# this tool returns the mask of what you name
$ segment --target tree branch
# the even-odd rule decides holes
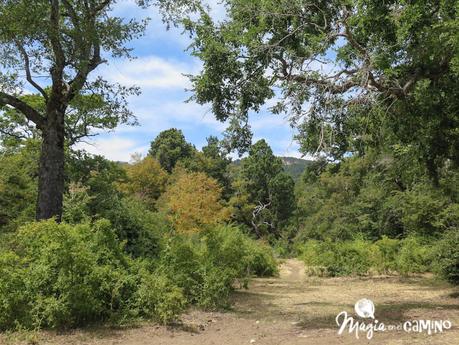
[[[48,101],[48,96],[47,94],[41,86],[33,80],[30,70],[30,63],[28,55],[26,51],[23,46],[22,46],[18,40],[15,40],[15,43],[24,59],[24,66],[26,74],[26,78],[29,83],[37,90],[41,93],[45,100],[46,101]]]
[[[28,120],[33,122],[37,127],[39,129],[43,130],[46,123],[46,119],[41,116],[40,113],[26,103],[15,97],[0,91],[0,106],[8,105],[14,108],[24,114]]]

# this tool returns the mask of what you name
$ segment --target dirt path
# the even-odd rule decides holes
[[[254,279],[247,290],[239,291],[234,294],[234,305],[232,311],[215,313],[192,310],[183,317],[183,326],[171,328],[148,324],[137,328],[114,330],[87,330],[58,335],[49,333],[36,334],[27,341],[37,344],[69,344],[112,345],[116,344],[137,345],[151,344],[160,345],[216,345],[237,344],[284,345],[309,344],[319,345],[342,344],[446,344],[450,345],[459,344],[459,292],[451,287],[435,282],[427,277],[417,278],[384,277],[372,278],[314,278],[305,276],[303,264],[297,260],[287,260],[280,267],[280,274],[279,278]],[[451,321],[453,328],[440,334],[430,335],[423,333],[407,333],[402,331],[376,332],[372,340],[366,340],[364,331],[360,333],[360,339],[356,340],[355,333],[339,335],[335,320],[337,314],[343,310],[355,317],[353,306],[357,300],[365,297],[374,301],[376,307],[375,318],[386,324],[400,324],[408,320],[422,319],[433,320],[443,319]],[[4,342],[16,342],[4,337]]]

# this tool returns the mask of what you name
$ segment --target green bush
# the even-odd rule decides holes
[[[258,241],[249,240],[247,244],[248,250],[250,254],[249,257],[248,269],[249,273],[259,277],[265,277],[274,276],[278,273],[277,268],[277,263],[273,255],[272,249],[267,245]]]
[[[176,286],[166,275],[161,272],[155,272],[155,274],[151,274],[147,271],[143,271],[141,274],[141,281],[135,297],[137,311],[142,317],[154,318],[160,322],[165,324],[176,320],[187,304],[187,302],[182,289]]]
[[[336,265],[336,269],[337,275],[348,275],[353,274],[360,275],[364,275],[368,273],[373,265],[374,260],[373,255],[374,253],[372,243],[361,239],[357,239],[357,240],[346,242],[342,246],[338,246],[339,249],[337,254],[338,258],[338,265]]]
[[[168,322],[174,320],[187,303],[181,288],[154,267],[150,260],[144,264],[138,259],[132,259],[125,251],[108,220],[100,220],[93,225],[83,224],[77,225],[57,224],[53,221],[32,223],[21,228],[9,248],[3,251],[0,258],[0,329],[12,329],[18,327],[32,329],[44,327],[57,328],[75,327],[102,321],[120,322],[127,319],[141,317],[154,318],[162,322]]]
[[[193,243],[193,241],[185,236],[178,236],[172,238],[168,241],[160,255],[160,260],[158,266],[158,271],[165,275],[179,287],[182,289],[187,300],[191,303],[197,303],[197,297],[199,293],[199,288],[202,283],[202,279],[201,268],[203,259],[202,258],[201,249],[198,243]]]
[[[459,230],[456,228],[445,233],[443,237],[439,242],[434,250],[435,254],[435,271],[442,277],[448,281],[454,284],[459,284]]]
[[[174,237],[170,239],[161,255],[159,270],[164,274],[175,284],[181,288],[189,303],[195,304],[209,309],[213,309],[228,306],[229,296],[237,281],[245,282],[250,275],[271,275],[276,273],[276,262],[269,247],[251,239],[235,226],[218,226],[191,237],[186,235]]]
[[[18,227],[26,222],[33,220],[35,215],[35,203],[37,196],[37,189],[36,178],[38,170],[39,144],[38,142],[32,140],[25,142],[20,148],[8,149],[0,145],[0,233],[7,232],[14,232]]]
[[[398,268],[397,265],[397,259],[400,249],[400,240],[388,238],[387,236],[383,236],[382,238],[374,243],[374,247],[375,251],[374,255],[375,263],[375,268],[378,273],[382,273],[384,274],[396,272]]]
[[[335,242],[310,240],[298,248],[301,257],[308,267],[308,272],[315,275],[339,276],[352,275],[363,275],[375,273],[393,273],[397,272],[402,274],[419,273],[427,272],[431,269],[432,251],[432,246],[426,245],[422,238],[414,237],[409,237],[403,240],[391,239],[384,237],[376,242],[360,239],[349,241]]]
[[[120,197],[114,194],[107,197],[111,199],[110,207],[95,214],[91,210],[90,206],[93,201],[93,197],[88,193],[88,189],[76,184],[72,184],[69,188],[69,192],[65,195],[64,204],[63,220],[72,224],[78,224],[82,222],[88,222],[95,219],[108,219],[120,241],[125,241],[125,250],[135,257],[146,257],[153,258],[157,257],[160,251],[161,241],[161,235],[169,230],[169,225],[165,217],[161,214],[148,210],[144,204],[137,200],[125,197]]]
[[[233,285],[236,279],[241,277],[236,276],[234,271],[220,267],[216,267],[210,264],[207,266],[202,266],[200,272],[202,280],[197,291],[198,293],[196,297],[197,305],[206,309],[212,309],[227,308],[229,305],[229,299],[231,291],[233,291]]]
[[[92,224],[58,224],[53,221],[37,222],[21,227],[15,238],[9,241],[0,255],[0,329],[26,328],[31,329],[44,327],[57,328],[75,327],[102,321],[120,322],[135,318],[152,318],[164,323],[174,321],[187,305],[193,304],[212,309],[228,306],[230,293],[239,279],[243,281],[253,274],[267,275],[275,272],[275,261],[267,247],[249,238],[236,227],[222,226],[207,231],[199,235],[170,237],[157,257],[134,258],[128,254],[109,221],[100,220]]]
[[[161,248],[161,235],[169,230],[169,225],[162,214],[149,211],[142,203],[134,199],[126,198],[122,198],[114,209],[108,210],[103,216],[111,222],[119,239],[126,242],[126,251],[135,257],[139,257],[158,258]]]
[[[428,271],[431,269],[432,255],[432,247],[428,245],[424,244],[422,239],[418,237],[411,236],[401,240],[400,246],[400,250],[397,257],[396,261],[397,265],[397,271],[402,274],[417,273],[423,273]]]
[[[234,271],[235,275],[240,277],[253,275],[258,276],[271,276],[277,274],[277,264],[274,258],[272,249],[266,244],[252,239],[243,233],[238,227],[232,226],[218,226],[209,230],[203,234],[203,240],[207,249],[207,256],[214,264]]]
[[[373,249],[370,242],[358,239],[360,240],[346,241],[339,243],[328,241],[321,242],[317,241],[308,241],[305,246],[301,256],[308,266],[316,267],[316,271],[312,270],[312,273],[317,272],[317,267],[319,267],[319,273],[331,276],[358,275],[364,275],[368,273],[373,264]]]
[[[0,262],[2,277],[0,285],[0,313],[2,317],[0,328],[9,328],[19,325],[27,328],[46,327],[61,327],[76,326],[100,320],[114,318],[126,309],[131,292],[135,287],[135,281],[129,271],[130,262],[123,252],[107,221],[98,222],[93,228],[87,225],[72,226],[64,224],[59,225],[52,221],[28,224],[21,228],[18,233],[14,250],[2,254]]]

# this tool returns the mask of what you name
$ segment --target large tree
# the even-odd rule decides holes
[[[151,147],[149,151],[149,155],[157,160],[160,164],[162,168],[171,173],[176,164],[181,160],[187,159],[191,158],[196,150],[193,145],[187,142],[181,130],[174,128],[162,131],[151,143]]]
[[[435,182],[441,169],[450,161],[459,164],[458,140],[459,110],[458,95],[459,49],[457,13],[459,6],[457,1],[343,0],[226,0],[227,19],[216,23],[204,11],[197,21],[187,21],[186,26],[194,36],[193,53],[203,61],[203,72],[192,78],[197,103],[211,103],[217,119],[229,121],[235,133],[246,127],[249,111],[256,110],[275,94],[281,99],[272,109],[275,113],[289,113],[293,124],[299,129],[299,138],[304,153],[321,153],[333,159],[340,159],[349,153],[362,154],[366,147],[401,145],[422,161]]]
[[[295,207],[294,192],[294,182],[291,176],[287,175],[284,171],[281,159],[273,154],[272,150],[263,138],[250,147],[248,156],[241,161],[240,180],[235,194],[246,195],[246,201],[251,207],[251,215],[250,224],[257,236],[270,235],[278,236],[282,227],[286,224]],[[233,199],[233,202],[238,200]]]
[[[116,0],[1,0],[0,6],[0,117],[8,119],[0,122],[4,134],[24,133],[15,126],[37,131],[42,140],[39,176],[39,186],[36,218],[41,219],[55,217],[59,220],[61,216],[64,185],[64,146],[90,134],[90,130],[96,128],[113,128],[120,123],[129,122],[132,116],[125,104],[126,96],[138,90],[110,83],[100,77],[90,76],[97,67],[106,62],[107,57],[129,57],[130,49],[126,47],[126,43],[142,34],[145,27],[145,21],[127,20],[113,15],[111,10]],[[166,20],[173,19],[172,13],[188,1],[171,2],[164,0],[151,1],[138,1],[139,5],[156,4],[163,12]],[[37,93],[34,97],[24,96],[25,90]]]

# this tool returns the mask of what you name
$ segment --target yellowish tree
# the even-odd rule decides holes
[[[132,195],[145,203],[150,209],[155,209],[157,200],[165,190],[168,175],[165,170],[162,169],[158,161],[148,155],[146,158],[137,160],[133,164],[126,166],[126,170],[128,179],[126,183],[121,184],[120,189],[125,192]]]
[[[215,179],[209,177],[205,174],[201,172],[186,172],[182,170],[174,172],[173,181],[167,188],[161,199],[161,205],[177,232],[184,233],[191,233],[200,231],[206,226],[216,224],[229,219],[231,215],[231,210],[223,205],[221,199],[222,189]]]

